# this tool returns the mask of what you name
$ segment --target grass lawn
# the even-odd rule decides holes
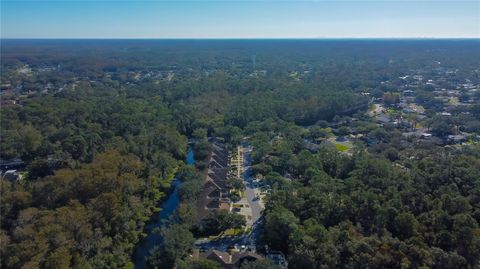
[[[239,228],[237,229],[230,229],[226,230],[223,234],[225,236],[232,236],[242,234],[244,232],[243,228]]]
[[[222,237],[235,236],[243,234],[245,232],[243,228],[233,229],[229,229],[217,235],[210,236],[209,235],[208,240],[213,241],[221,239]]]
[[[452,97],[448,102],[449,104],[454,105],[458,105],[459,103],[459,98],[457,97]]]
[[[388,108],[387,111],[388,114],[393,114],[397,112],[397,110],[392,108]]]
[[[340,143],[336,141],[336,137],[332,137],[327,140],[331,143],[334,144],[337,150],[342,152],[347,151],[351,148],[353,147],[353,146],[352,142],[347,140],[348,141],[342,142]]]
[[[335,144],[335,146],[337,149],[337,150],[341,151],[345,151],[349,149],[350,148],[342,144]]]

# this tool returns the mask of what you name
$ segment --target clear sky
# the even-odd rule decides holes
[[[315,0],[311,1],[299,0],[214,0],[178,0],[174,1],[156,0],[143,1],[139,0],[57,0],[53,1],[35,0],[1,0],[1,38],[320,38],[405,37],[480,37],[480,0],[445,0],[441,1],[427,0],[367,0]]]

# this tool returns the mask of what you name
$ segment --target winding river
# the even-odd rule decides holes
[[[137,246],[133,256],[134,269],[144,269],[148,268],[146,263],[146,259],[149,255],[150,250],[161,243],[162,239],[159,233],[155,231],[155,229],[161,227],[164,223],[175,211],[179,204],[178,188],[181,184],[180,180],[176,176],[171,184],[171,188],[173,189],[167,199],[162,203],[161,207],[161,211],[153,215],[152,217],[145,227],[145,231],[147,235]],[[186,159],[186,164],[194,164],[194,155],[193,150],[189,147]]]

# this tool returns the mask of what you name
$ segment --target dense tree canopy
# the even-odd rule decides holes
[[[24,179],[17,182],[1,179],[0,260],[4,268],[129,268],[134,247],[141,239],[145,223],[158,208],[158,202],[165,197],[175,173],[183,183],[179,189],[180,204],[169,226],[160,231],[164,242],[151,253],[149,265],[160,268],[217,268],[213,262],[188,258],[195,234],[215,234],[245,225],[245,220],[232,213],[215,212],[199,225],[196,221],[196,205],[203,181],[211,148],[206,137],[218,137],[234,148],[245,136],[252,146],[252,170],[267,190],[262,239],[269,248],[283,251],[293,268],[477,268],[480,260],[480,150],[474,142],[480,130],[480,93],[474,86],[480,84],[478,69],[480,49],[476,41],[460,40],[375,41],[371,40],[301,40],[289,41],[267,40],[182,40],[99,40],[95,41],[53,40],[1,40],[1,160],[21,159],[25,164]],[[393,120],[382,124],[364,113],[374,101],[385,106],[384,116]],[[411,136],[400,125],[417,125],[438,139],[422,140]],[[196,167],[182,164],[187,148],[187,137],[194,140]],[[441,145],[449,136],[465,132],[465,145]],[[400,102],[424,110],[419,118],[414,114],[403,116]],[[356,137],[350,150],[342,152],[335,139]],[[242,264],[242,268],[276,268],[267,262]],[[231,187],[243,189],[239,182],[231,181]],[[413,89],[414,96],[402,96]]]
[[[269,173],[266,178],[274,189],[268,197],[265,231],[266,240],[271,247],[288,253],[291,264],[294,268],[353,268],[367,266],[371,268],[475,268],[480,260],[479,211],[478,199],[480,164],[477,158],[465,152],[448,153],[443,150],[425,150],[423,160],[411,162],[412,167],[406,171],[395,166],[388,160],[371,156],[365,153],[358,153],[350,158],[332,157],[340,153],[326,151],[315,154],[300,152],[307,161],[302,161],[303,169],[283,168],[297,173],[298,181],[288,181]]]

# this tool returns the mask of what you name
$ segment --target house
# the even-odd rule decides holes
[[[304,139],[304,144],[306,149],[310,151],[311,153],[315,153],[319,151],[320,147],[320,142],[318,140],[314,140],[314,142],[309,141],[311,140]]]
[[[454,144],[459,144],[467,141],[467,137],[464,135],[448,135],[448,136],[445,142],[447,143]]]
[[[382,123],[389,123],[391,121],[390,116],[384,113],[380,113],[382,114],[377,115],[375,118],[377,122]]]
[[[210,250],[206,252],[200,252],[197,250],[195,250],[192,256],[196,258],[201,258],[211,260],[219,263],[221,267],[228,269],[234,269],[239,268],[243,263],[248,262],[259,260],[263,260],[265,258],[261,255],[253,252],[248,251],[242,252],[235,252],[231,254],[230,253],[216,250]]]
[[[16,171],[18,170],[7,170],[3,175],[2,177],[7,180],[14,182],[14,181],[18,181],[22,179],[22,176]]]
[[[271,251],[267,253],[266,258],[272,262],[273,263],[280,266],[280,267],[285,269],[288,268],[288,263],[283,253],[279,251]]]
[[[0,169],[1,171],[5,171],[14,169],[18,170],[19,169],[23,169],[27,166],[26,165],[22,160],[17,158],[17,159],[6,160],[0,159]]]
[[[427,139],[432,137],[432,134],[428,133],[422,133],[420,137],[424,139]]]
[[[403,132],[402,134],[405,138],[409,139],[407,138],[418,138],[422,137],[422,133],[418,131],[414,131],[410,132]]]
[[[405,90],[404,92],[403,90],[403,95],[406,96],[410,97],[414,96],[415,92],[412,90]]]
[[[213,141],[212,146],[213,148],[210,157],[206,175],[200,199],[197,205],[198,218],[200,220],[208,216],[209,213],[214,210],[230,210],[230,206],[231,202],[229,198],[229,189],[227,181],[227,174],[229,169],[228,162],[228,153],[224,145],[217,141]]]
[[[11,107],[17,105],[17,101],[13,99],[9,99],[11,100],[2,100],[1,102],[1,106],[4,107]]]

